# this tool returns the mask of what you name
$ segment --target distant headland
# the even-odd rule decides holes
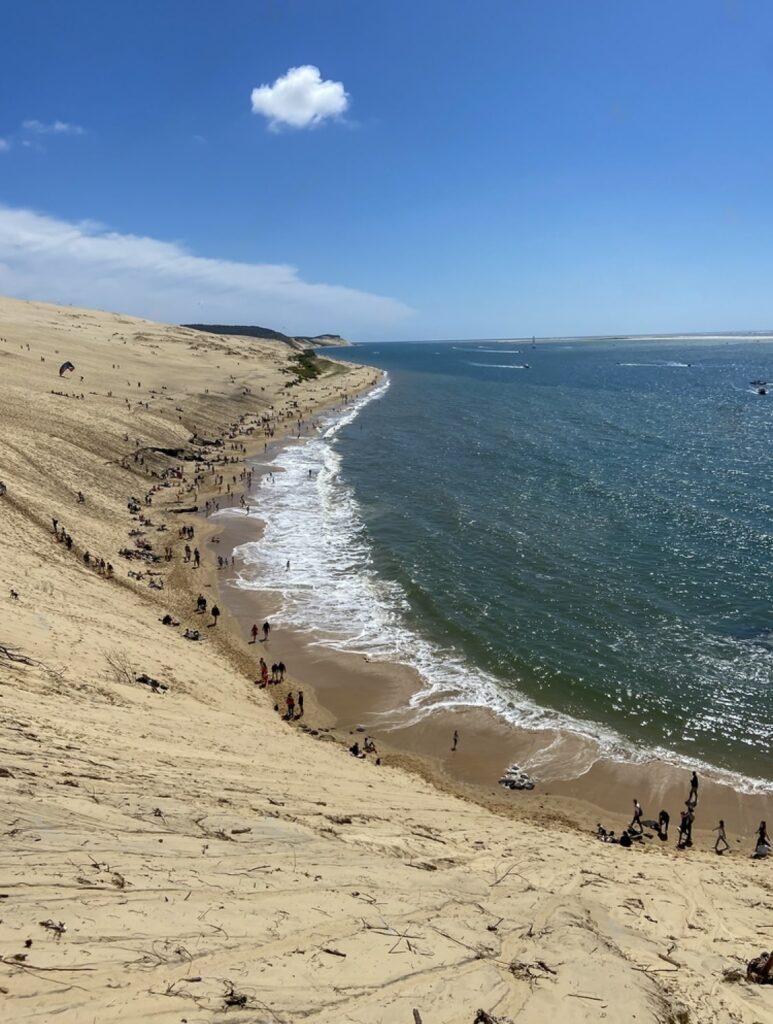
[[[351,342],[336,334],[322,334],[315,336],[290,336],[272,329],[254,325],[229,325],[192,323],[180,325],[187,328],[209,333],[249,337],[283,342],[292,348],[312,348],[328,346],[350,346]]]

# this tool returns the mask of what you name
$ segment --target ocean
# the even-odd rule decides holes
[[[283,607],[277,620],[307,630],[312,641],[417,666],[424,688],[412,701],[415,716],[452,704],[487,705],[518,726],[568,729],[594,739],[602,753],[633,762],[655,756],[680,764],[713,766],[747,791],[773,790],[773,492],[771,481],[773,396],[759,396],[751,381],[773,377],[773,340],[748,339],[725,342],[683,338],[655,341],[473,342],[394,343],[330,350],[330,355],[382,368],[388,376],[374,392],[326,418],[315,438],[281,449],[273,479],[262,478],[258,499],[266,527],[261,539],[245,546],[241,585],[280,591]]]

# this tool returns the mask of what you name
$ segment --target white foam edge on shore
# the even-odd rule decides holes
[[[385,396],[392,382],[386,373],[380,384],[345,407],[324,417],[317,435],[283,446],[273,461],[274,474],[261,476],[255,498],[264,528],[260,538],[238,546],[242,567],[233,583],[238,589],[276,592],[282,601],[274,623],[289,626],[307,635],[310,643],[336,650],[366,655],[370,660],[402,664],[415,669],[425,686],[412,695],[407,710],[415,721],[444,708],[473,707],[489,709],[514,726],[528,730],[565,732],[586,741],[588,754],[584,764],[573,759],[571,769],[574,778],[585,773],[601,758],[626,763],[664,762],[685,770],[699,769],[703,775],[748,794],[773,792],[773,782],[721,769],[662,747],[640,747],[598,723],[577,719],[539,705],[519,692],[506,692],[504,682],[468,663],[460,652],[444,649],[406,627],[404,616],[410,605],[398,583],[380,578],[375,571],[370,545],[353,491],[340,477],[342,459],[336,448],[339,432],[354,421],[365,406]],[[548,752],[557,745],[555,741],[521,766],[544,781],[550,773]],[[235,509],[223,509],[213,518],[244,514]]]

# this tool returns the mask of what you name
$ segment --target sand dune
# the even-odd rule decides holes
[[[0,478],[8,489],[0,501],[0,641],[26,660],[0,659],[0,1006],[8,1021],[311,1022],[412,1023],[472,1024],[479,1008],[500,1021],[762,1022],[773,1021],[773,990],[722,977],[773,943],[771,864],[749,860],[747,849],[726,857],[610,847],[557,822],[518,821],[441,792],[407,771],[354,759],[322,733],[313,738],[279,720],[266,693],[254,687],[256,655],[223,620],[215,629],[193,611],[196,592],[212,597],[215,529],[201,516],[175,514],[168,509],[204,502],[216,473],[239,475],[243,463],[211,470],[150,449],[164,448],[241,457],[263,451],[262,414],[284,429],[370,384],[374,371],[355,367],[287,388],[290,353],[281,344],[213,336],[109,314],[0,299]],[[137,528],[158,553],[171,544],[175,558],[148,566],[119,556]],[[181,524],[194,525],[204,567],[196,571],[182,560]],[[142,500],[156,486],[144,525],[126,506],[132,494]],[[84,552],[113,563],[112,579],[84,563]],[[141,672],[169,687],[161,693],[131,680]],[[72,549],[54,539],[53,517],[72,535]],[[198,627],[206,638],[197,644],[182,639],[183,626]],[[194,433],[226,444],[205,450],[190,443]],[[56,374],[65,358],[77,368],[66,380]],[[158,621],[167,611],[182,623],[171,629]],[[184,480],[160,476],[180,466]],[[137,581],[128,571],[160,572]],[[191,490],[197,468],[206,478]]]

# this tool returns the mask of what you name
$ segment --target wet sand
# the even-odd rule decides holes
[[[408,665],[370,661],[360,654],[335,650],[321,643],[311,624],[308,632],[290,628],[273,629],[268,643],[253,647],[256,667],[262,653],[269,664],[281,660],[291,668],[287,688],[303,687],[306,701],[305,724],[326,728],[343,743],[372,735],[385,762],[409,767],[443,789],[476,801],[505,814],[566,821],[583,830],[593,829],[599,821],[619,834],[631,819],[632,801],[636,797],[644,807],[644,818],[656,820],[662,808],[671,816],[671,846],[676,843],[678,818],[689,793],[690,771],[655,759],[640,764],[599,758],[592,741],[565,731],[517,729],[486,708],[464,706],[440,708],[418,716],[410,701],[423,687],[418,673]],[[253,516],[220,516],[222,553],[237,552],[235,567],[217,575],[220,598],[247,638],[250,626],[276,614],[281,604],[281,595],[267,591],[241,589],[237,584],[242,563],[237,548],[260,537],[259,493],[253,484]],[[722,817],[735,843],[748,843],[760,820],[773,818],[773,795],[741,794],[730,784],[701,776],[700,798],[693,834],[713,846],[713,828]],[[509,791],[497,783],[511,764],[529,767],[535,790]],[[277,444],[267,457],[253,464],[256,475],[269,469],[280,448]],[[451,751],[454,729],[461,734],[457,751]]]

